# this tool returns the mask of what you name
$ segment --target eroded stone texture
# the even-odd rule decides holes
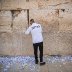
[[[30,19],[33,18],[34,18],[36,22],[41,24],[43,28],[44,45],[44,54],[50,54],[48,55],[55,54],[55,55],[58,54],[65,55],[72,54],[72,0],[28,0],[30,1],[26,0],[0,0],[0,9],[1,7],[0,14],[0,54],[7,55],[33,55],[33,49],[32,44],[31,35],[28,36],[24,34],[25,30],[27,29],[29,25],[28,24]]]
[[[21,10],[23,11],[18,12],[20,11],[15,11],[15,14],[18,14],[14,17],[13,22],[13,30],[20,32],[24,31],[28,25],[27,16],[27,10]]]
[[[4,10],[9,9],[7,10],[13,9],[17,9],[19,5],[18,4],[18,0],[2,0],[2,9],[6,9]]]
[[[54,31],[58,31],[59,28],[58,15],[56,12],[56,10],[49,10],[45,9],[47,10],[41,9],[43,10],[34,10],[30,11],[30,18],[32,18],[32,15],[35,20],[36,21],[41,24],[42,24],[43,28],[43,31],[46,32]]]
[[[10,28],[12,19],[11,12],[10,11],[0,11],[0,32],[11,31],[11,26]]]
[[[64,55],[71,54],[72,52],[72,43],[71,45],[72,41],[72,33],[66,32],[61,32],[59,33],[45,33],[43,34],[44,38],[44,51],[46,54],[50,54],[51,56],[51,54],[60,55],[58,54]]]
[[[72,8],[68,8],[70,9],[64,9],[64,12],[61,8],[60,13],[59,23],[60,25],[60,30],[72,30]]]

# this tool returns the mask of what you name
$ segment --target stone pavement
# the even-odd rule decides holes
[[[45,55],[44,57],[44,61],[46,61],[46,65],[42,66],[38,65],[40,64],[36,65],[34,62],[34,57],[32,56],[17,56],[13,57],[7,56],[1,56],[0,59],[0,72],[72,72],[72,56],[56,56],[52,55],[54,56],[49,56]]]

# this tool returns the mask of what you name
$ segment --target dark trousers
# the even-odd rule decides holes
[[[34,50],[35,62],[38,62],[38,49],[39,47],[40,55],[40,62],[43,62],[43,42],[39,42],[41,43],[37,43],[33,44]]]

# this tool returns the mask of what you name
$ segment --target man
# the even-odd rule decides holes
[[[41,25],[34,22],[34,19],[31,19],[30,22],[31,26],[29,27],[25,33],[26,34],[27,34],[31,33],[32,37],[33,44],[34,50],[35,62],[35,64],[38,64],[39,60],[38,62],[38,49],[39,47],[40,55],[40,65],[45,65],[45,62],[43,62],[43,43],[42,30]]]

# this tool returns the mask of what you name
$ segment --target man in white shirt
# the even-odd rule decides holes
[[[46,63],[44,62],[43,61],[43,41],[42,30],[41,25],[34,22],[34,19],[31,19],[30,22],[31,26],[29,27],[25,33],[26,34],[27,34],[31,33],[32,37],[33,44],[34,50],[35,62],[35,64],[38,64],[38,49],[39,47],[40,55],[40,65],[44,65]]]

